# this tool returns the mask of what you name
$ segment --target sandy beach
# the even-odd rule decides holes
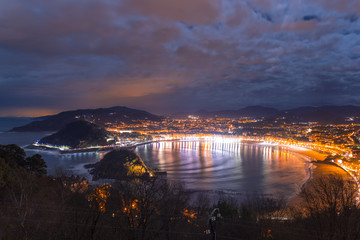
[[[340,175],[346,178],[350,178],[351,180],[351,177],[346,171],[334,164],[327,163],[325,162],[321,162],[329,155],[327,154],[318,152],[314,150],[302,148],[289,148],[293,151],[300,154],[305,155],[309,157],[314,161],[313,164],[311,171],[311,177],[309,180],[320,178],[326,175],[332,174],[335,175]]]
[[[324,162],[321,162],[328,156],[327,154],[318,152],[310,149],[300,148],[289,148],[293,151],[297,153],[305,155],[309,157],[314,161],[311,168],[311,173],[308,180],[304,183],[303,187],[309,187],[310,184],[311,186],[311,181],[315,181],[317,179],[325,177],[323,176],[332,175],[339,175],[345,178],[352,179],[350,175],[344,170],[336,165]],[[290,200],[288,204],[288,207],[294,207],[300,204],[301,200],[299,196],[297,194],[297,196]]]
[[[311,149],[296,147],[290,147],[285,145],[281,147],[286,147],[290,150],[297,153],[308,156],[309,157],[315,161],[321,161],[325,159],[325,158],[329,155],[325,153],[321,153],[317,151]]]

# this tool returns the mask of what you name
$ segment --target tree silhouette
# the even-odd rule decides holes
[[[339,175],[328,175],[328,176],[316,179],[311,181],[309,186],[303,189],[300,195],[302,197],[303,201],[302,215],[304,219],[305,227],[315,232],[316,234],[316,238],[320,240],[325,239],[341,239],[345,240],[350,239],[359,239],[360,227],[358,220],[360,213],[356,205],[356,199],[357,191],[356,184],[351,180],[345,179]]]
[[[26,168],[31,171],[36,173],[37,174],[42,175],[46,175],[47,171],[47,169],[46,171],[47,166],[41,155],[37,154],[34,155],[25,159],[26,164]]]

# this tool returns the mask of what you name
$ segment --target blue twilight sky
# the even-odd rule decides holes
[[[200,110],[238,109],[251,104],[284,108],[308,105],[341,104],[360,105],[360,0],[172,0],[0,0],[0,115],[34,116],[53,113],[64,110],[93,107],[105,107],[119,105],[143,109],[156,113]]]

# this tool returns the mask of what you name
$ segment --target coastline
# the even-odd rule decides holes
[[[332,175],[339,175],[345,178],[353,179],[345,170],[338,166],[330,163],[324,162],[324,160],[327,156],[327,154],[318,152],[316,150],[286,146],[282,147],[288,147],[292,151],[308,157],[312,160],[311,165],[308,170],[309,170],[309,176],[305,182],[301,186],[300,191],[305,188],[309,187],[309,183],[325,176]],[[299,195],[300,192],[293,197],[288,202],[287,206],[291,208],[295,208],[301,204],[302,200]]]
[[[323,162],[313,162],[312,168],[311,173],[312,171],[311,177],[304,183],[302,187],[306,188],[310,187],[311,183],[311,182],[329,175],[339,175],[345,178],[350,178],[348,179],[352,180],[351,176],[344,170],[340,167],[339,166]],[[297,195],[290,199],[287,205],[287,207],[291,209],[295,209],[302,205],[302,200],[298,193]]]
[[[288,200],[288,204],[292,205],[293,202],[297,202],[299,198],[299,194],[301,189],[305,188],[312,179],[320,178],[323,176],[336,173],[339,174],[348,175],[348,173],[338,166],[322,162],[328,155],[324,153],[319,152],[315,150],[306,148],[296,147],[285,145],[277,145],[285,150],[287,150],[300,155],[307,157],[309,160],[309,167],[305,169],[306,175],[303,180],[298,184],[299,188],[292,195]],[[139,143],[130,146],[122,147],[129,150],[133,150],[138,146],[149,144],[156,142],[171,141],[175,140],[164,140],[160,141],[151,141]],[[248,144],[257,144],[257,141],[243,141],[243,143]],[[79,151],[68,151],[60,152],[58,153],[75,153]],[[44,151],[48,151],[51,149],[43,149],[35,148],[37,150]],[[92,149],[92,151],[98,151],[98,149]],[[52,149],[53,151],[56,149]]]
[[[278,145],[281,147],[287,148],[291,150],[293,152],[301,154],[306,156],[310,158],[314,161],[322,161],[329,155],[327,154],[318,152],[318,151],[312,149],[299,147],[295,147],[286,145]]]

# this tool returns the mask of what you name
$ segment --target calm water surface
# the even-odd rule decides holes
[[[30,156],[36,154],[41,154],[48,167],[47,170],[49,175],[56,175],[58,171],[62,171],[66,172],[70,174],[74,174],[83,176],[90,177],[87,170],[83,167],[85,164],[97,162],[103,157],[104,153],[93,152],[87,153],[63,154],[59,154],[58,152],[33,150],[25,149],[27,156]],[[49,132],[7,132],[14,127],[23,125],[31,121],[25,119],[11,118],[0,118],[0,144],[4,145],[11,144],[16,144],[19,146],[24,148],[30,144],[52,133]]]
[[[56,151],[44,151],[25,149],[27,156],[30,156],[36,154],[41,154],[48,167],[47,170],[49,175],[56,175],[60,171],[66,172],[70,174],[74,174],[83,176],[90,177],[87,170],[83,166],[89,163],[94,163],[98,161],[103,157],[105,153],[103,152],[73,153],[75,154],[61,154]],[[0,144],[4,145],[11,144],[16,144],[24,148],[30,144],[41,138],[50,134],[51,133],[37,132],[20,133],[6,132],[0,132]]]
[[[149,144],[137,147],[136,151],[147,164],[154,169],[166,171],[169,179],[183,182],[187,189],[213,191],[228,191],[242,193],[250,192],[279,193],[286,195],[293,195],[307,178],[310,159],[304,156],[293,152],[286,148],[256,144],[234,142],[230,143],[220,143],[208,141],[193,141],[187,142],[176,141],[172,142],[162,142]],[[106,154],[97,152],[87,153],[63,154],[46,151],[25,150],[28,156],[38,153],[42,155],[47,164],[49,174],[54,175],[58,169],[89,177],[87,170],[83,168],[84,164],[98,162]],[[0,133],[0,144],[15,144],[24,147],[49,134],[40,132],[24,133],[12,133],[4,131]]]
[[[187,188],[197,190],[215,190],[245,193],[250,192],[257,192],[273,194],[281,193],[285,195],[294,194],[308,177],[310,163],[310,159],[302,155],[293,152],[286,148],[282,148],[277,146],[269,146],[258,144],[242,143],[238,142],[230,143],[221,143],[201,141],[187,142],[178,141],[174,142],[162,142],[145,145],[137,148],[137,152],[147,164],[153,168],[166,171],[168,178],[182,181]]]

